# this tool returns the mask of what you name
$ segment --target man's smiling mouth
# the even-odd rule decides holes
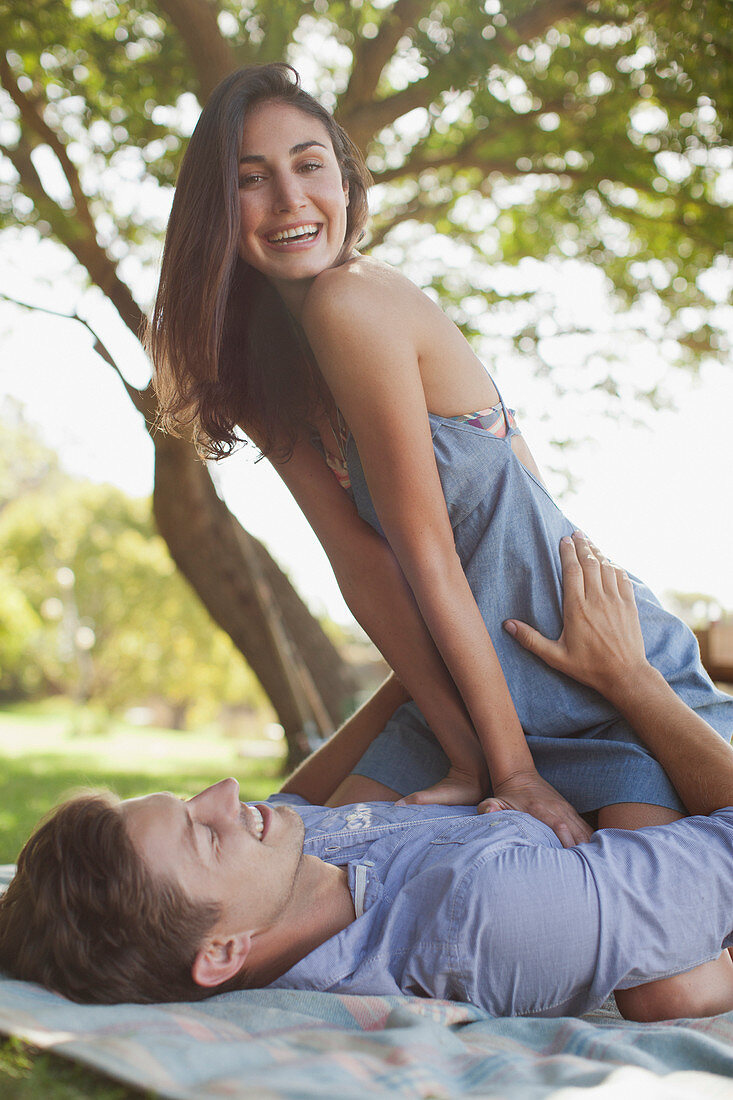
[[[264,821],[263,816],[259,809],[255,806],[249,806],[249,808],[253,818],[253,823],[254,833],[257,839],[261,841],[264,830]]]
[[[308,223],[294,228],[281,230],[268,235],[267,238],[268,243],[281,245],[291,243],[296,243],[314,239],[318,234],[321,227],[315,223]]]

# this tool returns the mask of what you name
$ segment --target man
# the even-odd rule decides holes
[[[674,694],[645,658],[630,580],[581,539],[562,541],[566,621],[561,639],[551,643],[523,623],[506,624],[517,640],[558,669],[603,693],[629,721],[667,770],[690,812],[707,815],[635,832],[599,831],[586,844],[565,848],[546,825],[512,810],[478,814],[474,807],[368,805],[319,806],[339,784],[398,697],[391,682],[341,732],[295,774],[282,791],[257,808],[240,803],[236,781],[227,779],[185,802],[165,793],[122,802],[96,796],[62,806],[27,843],[0,912],[0,965],[16,977],[39,981],[80,1001],[188,999],[234,988],[266,985],[360,993],[406,993],[469,1000],[496,1014],[566,1015],[596,1007],[615,989],[622,1012],[639,1019],[718,1012],[733,1008],[733,966],[725,949],[733,940],[733,808],[733,764],[733,750]]]

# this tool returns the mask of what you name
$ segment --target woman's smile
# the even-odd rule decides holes
[[[244,124],[240,151],[239,186],[241,224],[239,250],[241,258],[268,278],[277,288],[289,308],[297,310],[311,282],[319,273],[341,261],[347,225],[348,184],[344,181],[329,135],[320,120],[295,107],[276,101],[266,101],[248,113]]]
[[[321,225],[317,223],[307,223],[298,225],[285,227],[267,234],[265,238],[268,244],[280,250],[284,249],[292,250],[299,246],[312,244],[319,237],[321,230]]]

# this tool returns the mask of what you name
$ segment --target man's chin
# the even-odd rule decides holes
[[[289,837],[292,835],[293,840],[297,839],[301,849],[305,838],[305,826],[302,817],[292,807],[285,805],[281,805],[274,808],[277,815],[283,817],[283,824]]]

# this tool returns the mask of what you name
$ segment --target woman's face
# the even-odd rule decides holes
[[[343,179],[328,132],[318,119],[288,104],[271,100],[259,105],[247,115],[243,131],[239,167],[239,189],[241,220],[239,252],[242,259],[264,274],[277,288],[288,305],[298,308],[313,278],[334,264],[340,256],[345,237],[348,186]]]

